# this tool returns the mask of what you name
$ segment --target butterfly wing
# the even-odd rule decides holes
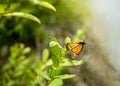
[[[71,50],[78,46],[80,44],[72,43],[68,43],[66,47],[67,47],[68,50]]]
[[[74,57],[75,56],[76,57],[81,51],[83,47],[83,45],[82,44],[74,43],[68,43],[67,45],[67,49],[72,51]]]
[[[70,50],[75,54],[73,54],[74,56],[79,54],[82,50],[83,46],[82,44],[78,44],[77,46]]]

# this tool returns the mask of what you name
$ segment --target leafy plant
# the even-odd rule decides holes
[[[50,45],[50,51],[48,49],[44,49],[43,52],[42,59],[36,60],[35,60],[34,56],[35,55],[30,52],[31,49],[28,47],[26,47],[22,44],[16,44],[10,48],[10,51],[11,53],[8,60],[8,64],[7,62],[2,68],[2,72],[1,79],[2,86],[11,86],[16,85],[14,86],[18,85],[27,86],[34,86],[38,85],[43,86],[47,85],[50,86],[62,86],[63,84],[63,80],[66,79],[72,78],[76,76],[77,75],[71,74],[62,74],[61,76],[61,73],[67,65],[68,66],[74,66],[83,64],[86,61],[82,60],[72,60],[69,58],[68,58],[65,56],[66,52],[66,48],[61,46],[57,41],[57,39],[53,38],[51,38]],[[65,42],[69,41],[70,39],[68,36],[66,39],[65,37]],[[50,52],[50,54],[48,53]]]
[[[9,16],[7,17],[11,16],[15,16],[22,17],[35,21],[40,24],[41,24],[41,22],[38,18],[31,14],[23,12],[12,12],[12,13],[8,11],[11,11],[18,7],[19,7],[20,4],[16,3],[14,3],[9,5],[8,6],[8,7],[5,7],[5,5],[0,5],[1,9],[0,13],[2,13],[0,15],[3,16]],[[56,12],[56,10],[54,6],[49,3],[45,1],[33,0],[29,0],[28,3],[33,3],[35,5],[42,6],[52,10],[55,12]],[[7,10],[6,12],[6,9],[7,8],[10,8],[8,9]]]
[[[60,4],[58,3],[58,9],[60,6],[63,11],[63,9],[61,3],[64,4],[61,1],[53,0],[42,0],[44,1],[38,0],[23,0],[13,1],[3,0],[5,1],[1,1],[0,8],[0,18],[2,22],[0,25],[0,40],[1,40],[0,44],[0,48],[5,44],[10,46],[10,54],[4,58],[7,59],[6,64],[1,67],[0,74],[1,74],[0,79],[0,85],[5,86],[62,86],[63,84],[63,80],[75,77],[77,75],[71,74],[62,74],[62,72],[66,66],[75,66],[83,64],[86,61],[82,60],[72,60],[68,57],[66,57],[67,50],[66,50],[65,46],[61,46],[56,38],[51,38],[49,45],[49,49],[48,49],[44,47],[38,52],[43,54],[38,58],[37,59],[35,54],[30,47],[25,47],[24,42],[28,42],[28,45],[32,40],[33,45],[35,40],[39,41],[37,39],[38,37],[40,42],[42,41],[40,40],[45,40],[46,32],[45,30],[42,31],[41,27],[39,32],[38,25],[42,23],[40,22],[44,23],[44,21],[49,21],[46,19],[49,14],[49,12],[46,16],[45,13],[49,11],[45,9],[42,10],[41,7],[49,9],[54,12],[56,12],[56,8],[52,5],[52,3],[57,2],[61,2]],[[78,40],[79,38],[84,37],[86,30],[84,29],[79,29],[76,35],[72,38],[73,42],[74,40]],[[58,18],[60,22],[62,22],[60,16],[62,11],[59,11],[59,14],[55,14],[57,15],[52,19],[51,18],[51,23],[58,23]],[[66,17],[72,21],[71,16],[72,15],[70,10],[68,9],[67,8],[68,12],[67,14],[71,14],[70,16],[66,15]],[[68,37],[66,37],[64,41],[64,45],[72,40]],[[29,22],[27,19],[34,21],[38,23],[37,25],[34,23]],[[61,15],[64,16],[65,14]],[[21,42],[22,40],[22,43],[18,43]],[[12,38],[16,37],[15,38],[15,39]],[[19,18],[22,17],[24,18]],[[12,44],[14,43],[15,45]]]
[[[20,1],[22,0],[13,1],[3,0],[5,1],[0,1],[1,5],[0,3],[0,21],[1,19],[0,28],[0,40],[1,40],[0,44],[0,48],[5,45],[7,45],[11,45],[12,43],[19,42],[23,42],[25,44],[29,44],[31,43],[27,43],[32,40],[32,45],[34,45],[36,38],[40,38],[40,40],[42,40],[40,36],[38,35],[36,35],[38,31],[39,27],[40,29],[40,24],[43,23],[44,25],[44,20],[47,20],[47,15],[45,14],[49,13],[49,10],[54,13],[56,12],[56,8],[52,5],[53,4],[48,2],[48,1],[41,0],[43,1],[39,0],[24,0]],[[43,33],[39,35],[42,35],[43,38],[44,34],[46,37],[46,34]],[[8,44],[7,43],[7,41],[10,41],[10,43]],[[32,22],[33,21],[35,22]]]
[[[65,46],[63,47],[59,44],[56,38],[51,38],[50,45],[50,54],[51,52],[50,56],[52,60],[53,65],[52,63],[50,70],[49,71],[49,75],[51,78],[49,86],[62,86],[63,84],[63,80],[66,79],[72,78],[76,76],[77,75],[71,74],[65,74],[61,75],[61,73],[64,69],[66,66],[74,66],[81,65],[85,63],[85,60],[81,59],[83,60],[71,60],[69,56],[69,58],[66,57],[66,48]],[[84,37],[86,33],[86,29],[84,28],[82,29],[78,29],[78,30],[75,36],[73,37],[73,41],[78,40],[79,40],[79,39]],[[66,44],[69,42],[71,42],[71,39],[68,37],[66,37],[64,41],[65,45]]]
[[[50,49],[51,55],[50,56],[52,60],[52,64],[53,63],[50,69],[49,74],[52,79],[51,80],[49,86],[59,86],[63,85],[63,82],[61,82],[65,79],[67,79],[75,77],[75,75],[73,74],[67,74],[61,75],[59,74],[63,71],[61,70],[64,70],[64,67],[69,66],[74,66],[83,64],[85,61],[83,60],[78,61],[76,60],[71,60],[70,58],[66,58],[65,56],[66,52],[66,48],[62,48],[62,46],[55,40],[58,40],[54,38],[54,40],[51,40],[50,45]],[[70,41],[70,39],[68,36],[66,39],[65,37],[65,42]]]

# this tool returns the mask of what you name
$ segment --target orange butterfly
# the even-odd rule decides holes
[[[72,43],[71,42],[66,45],[66,48],[71,51],[72,51],[73,57],[76,57],[78,54],[79,56],[79,54],[82,50],[83,49],[83,45],[85,45],[85,41],[83,40],[79,40],[78,42]]]

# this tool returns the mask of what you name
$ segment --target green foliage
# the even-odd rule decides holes
[[[28,47],[26,47],[22,44],[16,44],[10,48],[10,55],[8,59],[8,63],[5,64],[2,68],[1,82],[2,86],[11,86],[15,85],[30,86],[35,86],[37,85],[44,86],[48,84],[48,86],[62,86],[63,84],[63,80],[75,77],[75,75],[73,74],[65,74],[61,75],[62,72],[66,66],[75,66],[83,64],[86,61],[82,60],[71,60],[70,58],[66,58],[65,56],[66,52],[66,49],[61,46],[57,41],[53,41],[58,39],[52,38],[50,39],[55,39],[50,41],[50,51],[48,49],[44,49],[42,55],[42,60],[38,59],[40,60],[35,61],[34,58],[35,57],[33,53],[32,55],[31,49]],[[67,40],[68,38],[68,37],[64,39]],[[50,59],[49,56],[52,57]],[[49,55],[49,51],[50,53],[50,55]]]
[[[1,12],[1,16],[14,16],[23,17],[37,22],[40,24],[41,23],[39,19],[33,15],[28,13],[21,12],[17,12],[9,13],[11,12],[6,12],[5,8],[6,9],[7,8],[3,5],[0,5],[1,9],[0,14]],[[49,3],[45,1],[33,0],[27,0],[31,2],[28,3],[34,3],[32,4],[37,5],[45,7],[54,11],[56,11],[55,7]],[[17,8],[18,4],[18,3],[14,3],[9,5],[13,8],[10,8],[10,6],[8,11],[11,11],[9,10]],[[19,5],[20,5],[21,4],[19,4]]]
[[[71,39],[68,37],[66,37],[64,41],[65,44],[69,43],[70,41],[71,43]]]
[[[8,43],[6,42],[9,41],[10,41],[9,45],[10,45],[15,42],[17,41],[18,42],[29,43],[29,41],[34,41],[31,44],[33,45],[35,42],[36,38],[40,38],[41,40],[41,37],[45,37],[47,35],[43,33],[39,31],[40,32],[38,35],[39,24],[41,24],[41,21],[44,25],[44,20],[48,21],[47,20],[46,17],[48,16],[47,13],[47,12],[51,14],[54,14],[49,12],[55,12],[56,10],[56,8],[50,3],[46,1],[42,0],[43,1],[39,0],[20,0],[14,1],[2,0],[4,1],[0,1],[1,5],[0,3],[0,21],[1,19],[0,28],[0,38],[1,42],[0,43],[0,47]],[[40,33],[41,33],[43,34],[40,35]],[[31,21],[30,21],[28,20],[33,20]],[[35,22],[31,22],[33,21],[34,21]],[[46,40],[45,38],[43,39]],[[38,23],[35,23],[36,22]]]
[[[34,2],[37,6],[38,5],[45,7],[54,11],[55,12],[56,12],[56,8],[52,5],[49,3],[45,1],[40,1],[40,2],[36,0],[34,0]]]
[[[22,44],[16,44],[10,48],[10,53],[11,51],[8,61],[9,62],[5,64],[2,68],[2,75],[0,77],[2,86],[11,86],[15,85],[16,86],[20,85],[25,86],[36,86],[38,84],[44,86],[45,85],[45,81],[44,83],[41,81],[45,79],[47,80],[51,80],[46,70],[44,70],[46,67],[51,65],[51,62],[49,65],[48,62],[50,60],[47,61],[48,56],[42,55],[45,56],[46,60],[46,62],[41,62],[40,60],[36,61],[34,61],[34,55],[30,52],[30,48],[28,47],[24,47],[24,45]],[[43,52],[47,52],[48,54],[49,50],[48,52],[46,48]],[[41,84],[43,83],[43,85]]]
[[[32,58],[25,58],[27,57],[25,56],[30,57],[26,55],[29,54],[30,56],[29,51],[30,53],[30,48],[28,47],[25,48],[23,44],[16,44],[10,48],[10,51],[11,53],[8,59],[8,63],[3,66],[2,69],[2,74],[4,74],[0,77],[2,77],[1,84],[2,82],[2,86],[6,86],[21,85],[25,85],[24,79],[29,79],[25,81],[28,82],[28,80],[30,80],[33,76],[33,74],[31,70],[30,63],[31,61],[32,63]]]
[[[22,17],[35,21],[40,24],[41,22],[38,18],[30,14],[25,13],[21,12],[12,12],[14,13],[8,13],[3,15],[6,16],[15,16]]]
[[[86,62],[83,60],[71,60],[69,56],[68,58],[66,55],[67,51],[65,47],[66,46],[61,46],[61,44],[57,41],[60,40],[53,37],[50,38],[50,42],[48,41],[49,39],[48,39],[51,34],[52,33],[56,33],[54,34],[55,36],[58,32],[63,34],[62,31],[69,32],[69,30],[65,28],[71,27],[69,28],[71,28],[74,21],[74,9],[70,9],[66,1],[64,0],[13,0],[15,1],[9,0],[2,0],[4,1],[0,1],[0,21],[1,19],[0,28],[0,55],[1,57],[2,47],[6,46],[10,50],[1,58],[5,59],[5,63],[4,60],[1,67],[0,68],[0,75],[1,73],[0,80],[0,85],[5,86],[62,86],[63,84],[63,80],[75,77],[77,75],[71,74],[62,74],[62,71],[68,66],[75,66],[84,64]],[[84,37],[87,30],[83,28],[78,30],[76,35],[72,38],[72,41],[77,40]],[[71,42],[71,38],[67,37],[64,40],[64,44]],[[38,56],[36,56],[35,50],[41,54]],[[58,27],[61,28],[57,31],[56,31]],[[29,46],[30,47],[25,47],[25,45]],[[1,64],[2,60],[0,60]]]
[[[52,66],[49,71],[49,74],[52,79],[51,78],[52,82],[51,80],[49,86],[62,86],[63,85],[63,81],[64,79],[73,78],[75,75],[68,74],[66,75],[67,74],[63,75],[59,75],[62,71],[63,69],[64,71],[64,67],[67,66],[74,66],[83,64],[85,61],[83,60],[78,61],[76,60],[70,60],[70,59],[65,57],[66,51],[66,50],[67,49],[63,48],[62,47],[57,41],[53,41],[53,39],[50,43],[50,52],[51,52],[50,56],[52,59],[52,64],[53,62]],[[69,41],[70,39],[71,38],[67,37],[66,36],[65,41]]]

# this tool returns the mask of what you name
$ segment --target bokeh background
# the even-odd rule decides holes
[[[119,35],[119,29],[120,31],[119,27],[120,19],[119,7],[120,9],[119,2],[118,0],[113,1],[115,0],[102,0],[100,1],[96,0],[92,0],[91,3],[92,10],[93,26],[95,31],[97,31],[97,32],[101,37],[103,41],[105,49],[106,47],[107,49],[110,53],[109,52],[110,56],[111,62],[118,71],[120,71],[120,67],[119,56],[120,56],[119,51],[120,53],[119,48],[120,50],[119,42],[120,44]]]
[[[66,67],[62,73],[76,74],[76,77],[72,78],[73,79],[64,80],[64,86],[120,86],[120,57],[119,59],[120,53],[119,54],[120,47],[119,32],[120,32],[119,28],[120,16],[119,8],[120,8],[119,4],[120,0],[69,0],[71,1],[63,0],[42,0],[53,5],[55,9],[47,7],[42,4],[36,6],[36,0],[17,0],[13,1],[7,0],[3,0],[5,1],[0,1],[0,56],[0,86],[46,86],[49,84],[42,78],[45,78],[41,76],[37,76],[37,71],[43,71],[44,67],[44,62],[41,60],[49,53],[43,53],[43,51],[47,49],[49,52],[49,47],[50,37],[56,37],[61,45],[64,46],[64,41],[65,37],[76,38],[76,33],[78,35],[82,33],[79,31],[85,31],[82,37],[77,37],[86,40],[86,45],[83,51],[78,58],[86,59],[86,63],[80,66]],[[41,25],[31,20],[20,17],[12,16],[4,16],[5,14],[11,12],[23,12],[31,14],[35,16],[41,20]],[[55,10],[56,9],[56,13]]]

